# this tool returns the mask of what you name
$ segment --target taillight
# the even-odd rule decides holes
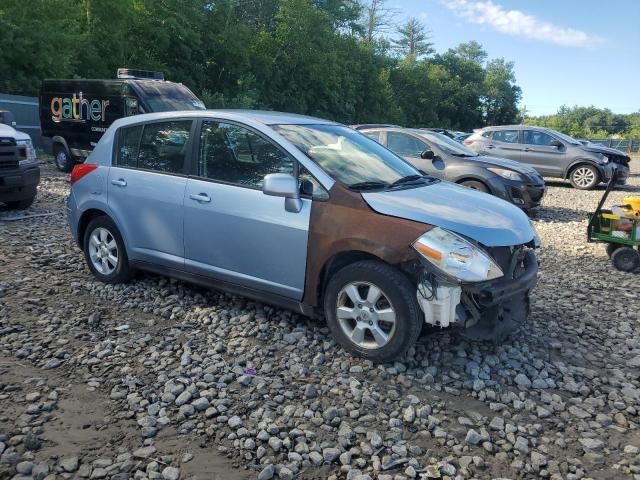
[[[462,141],[463,145],[467,146],[472,144],[473,142],[472,140],[466,139]]]
[[[71,173],[70,180],[71,185],[75,184],[79,180],[96,169],[98,165],[94,164],[76,164],[73,169]]]

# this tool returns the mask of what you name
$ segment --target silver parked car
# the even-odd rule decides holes
[[[507,126],[486,127],[475,131],[471,136],[464,140],[463,144],[482,154],[506,158],[527,164],[536,169],[542,176],[568,179],[575,188],[589,190],[603,182],[607,182],[612,178],[613,172],[617,171],[616,184],[625,184],[629,174],[629,157],[617,150],[593,144],[585,144],[569,136],[551,129],[526,125],[511,125]]]
[[[126,282],[138,268],[244,295],[310,315],[323,314],[337,342],[351,352],[376,361],[386,361],[403,354],[415,342],[424,324],[457,329],[472,338],[500,340],[524,322],[529,312],[529,292],[536,283],[538,267],[534,251],[538,239],[525,213],[500,199],[424,175],[383,146],[346,126],[315,118],[271,112],[237,111],[189,111],[146,114],[120,119],[110,126],[84,164],[74,166],[67,205],[70,227],[92,273],[102,282]]]

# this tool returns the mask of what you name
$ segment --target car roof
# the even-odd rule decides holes
[[[476,131],[497,130],[502,130],[525,129],[545,131],[550,129],[543,127],[532,125],[528,125],[520,124],[518,125],[512,125],[490,126],[486,126]]]
[[[393,124],[378,124],[370,123],[368,124],[360,124],[350,125],[350,127],[356,130],[378,129],[383,128],[402,128],[401,126]]]
[[[272,111],[233,109],[212,109],[210,110],[193,110],[160,112],[141,114],[123,118],[117,121],[118,126],[122,126],[159,120],[169,119],[181,117],[189,117],[194,118],[201,117],[205,118],[210,117],[240,121],[245,120],[264,124],[265,125],[290,124],[297,125],[316,125],[320,124],[329,125],[340,125],[339,123],[314,117],[288,113]]]

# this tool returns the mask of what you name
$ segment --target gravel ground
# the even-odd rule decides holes
[[[398,363],[377,365],[349,356],[335,345],[323,324],[275,308],[157,276],[141,275],[128,285],[108,286],[94,281],[70,236],[63,211],[68,180],[45,164],[38,200],[28,212],[0,212],[0,219],[35,213],[53,214],[0,223],[0,478],[112,478],[288,479],[523,478],[640,478],[640,301],[637,275],[614,271],[602,246],[585,242],[586,214],[594,209],[603,190],[581,193],[561,183],[549,183],[548,195],[534,220],[543,242],[540,280],[532,300],[531,322],[501,346],[469,343],[447,333],[426,337]],[[640,177],[634,176],[624,190],[612,193],[612,203],[633,191],[640,195]]]

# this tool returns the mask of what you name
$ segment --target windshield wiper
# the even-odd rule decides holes
[[[474,157],[478,156],[477,154],[475,155],[463,153],[452,153],[451,155],[459,157]]]
[[[352,190],[366,190],[381,189],[386,188],[390,186],[387,182],[379,181],[364,181],[362,182],[358,182],[348,185],[348,188]]]
[[[418,175],[416,174],[414,175],[409,175],[401,178],[397,180],[390,184],[388,188],[392,188],[403,185],[416,182],[417,181],[424,182],[422,181],[427,180],[422,175]]]

